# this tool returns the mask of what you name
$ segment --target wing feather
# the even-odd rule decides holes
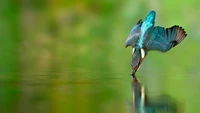
[[[163,27],[158,26],[154,27],[152,31],[150,33],[146,41],[145,42],[145,47],[148,51],[155,50],[163,52],[167,52],[168,51],[173,47],[174,47],[179,44],[182,40],[184,40],[187,35],[183,28],[175,25],[176,26],[169,27],[171,28],[166,28],[166,29]]]
[[[130,32],[125,44],[125,48],[126,47],[130,46],[135,47],[139,37],[141,33],[141,30],[142,20],[139,20],[136,25],[132,28],[131,32]]]

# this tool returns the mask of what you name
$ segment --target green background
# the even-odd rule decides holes
[[[130,111],[128,102],[131,100],[131,69],[130,65],[131,57],[131,48],[124,49],[125,41],[132,27],[136,24],[139,19],[144,19],[150,10],[154,10],[157,12],[156,25],[167,27],[178,25],[182,26],[186,31],[188,35],[186,39],[180,44],[165,54],[158,52],[149,52],[140,69],[137,73],[138,78],[142,84],[146,87],[146,91],[150,96],[155,97],[161,94],[167,94],[174,98],[183,113],[196,113],[200,111],[199,105],[200,85],[200,64],[199,60],[200,56],[199,48],[200,36],[200,21],[199,23],[200,13],[199,0],[167,0],[165,1],[153,0],[59,0],[1,0],[0,3],[0,112],[3,113],[126,113]]]

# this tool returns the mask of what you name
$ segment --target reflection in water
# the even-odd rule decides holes
[[[144,86],[138,81],[136,77],[133,77],[132,83],[133,97],[133,112],[136,113],[180,113],[180,111],[178,110],[176,102],[170,97],[166,95],[162,95],[156,98],[152,99],[153,98],[148,98],[146,93],[145,90]]]

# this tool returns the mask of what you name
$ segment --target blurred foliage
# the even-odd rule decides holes
[[[166,53],[152,52],[149,53],[137,75],[151,95],[155,96],[161,93],[166,93],[172,96],[180,102],[184,109],[184,113],[195,113],[199,111],[198,105],[200,101],[197,97],[200,93],[198,89],[200,85],[197,80],[199,79],[199,61],[200,53],[197,51],[199,47],[200,26],[199,19],[199,0],[179,0],[175,1],[171,0],[166,1],[152,0],[103,0],[99,1],[89,0],[20,0],[16,1],[8,0],[1,0],[0,3],[0,63],[0,109],[1,113],[20,113],[35,112],[42,113],[46,112],[61,113],[88,113],[92,112],[99,113],[112,113],[128,112],[127,108],[127,104],[124,100],[130,96],[130,75],[131,48],[125,49],[124,46],[125,41],[131,29],[139,19],[144,19],[147,14],[151,9],[157,11],[156,25],[168,27],[175,25],[181,25],[186,31],[188,36],[180,45]]]
[[[19,79],[20,79],[18,73],[19,67],[19,59],[18,50],[19,36],[19,32],[18,28],[19,24],[18,18],[19,14],[19,8],[13,3],[9,1],[0,1],[0,38],[0,65],[0,111],[5,112],[14,112],[14,111],[17,107],[16,105],[18,104],[17,101],[19,94],[19,90],[16,85]]]

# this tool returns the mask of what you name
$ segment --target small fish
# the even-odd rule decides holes
[[[176,25],[169,28],[165,28],[160,26],[154,26],[155,22],[156,12],[154,11],[150,11],[144,21],[140,20],[137,23],[132,29],[126,41],[125,46],[126,47],[131,46],[132,48],[132,59],[131,63],[132,69],[132,76],[135,76],[136,71],[137,71],[141,64],[144,59],[148,53],[150,51],[154,50],[162,52],[166,52],[170,50],[171,48],[176,46],[177,45],[183,40],[184,40],[187,35],[183,28]]]

